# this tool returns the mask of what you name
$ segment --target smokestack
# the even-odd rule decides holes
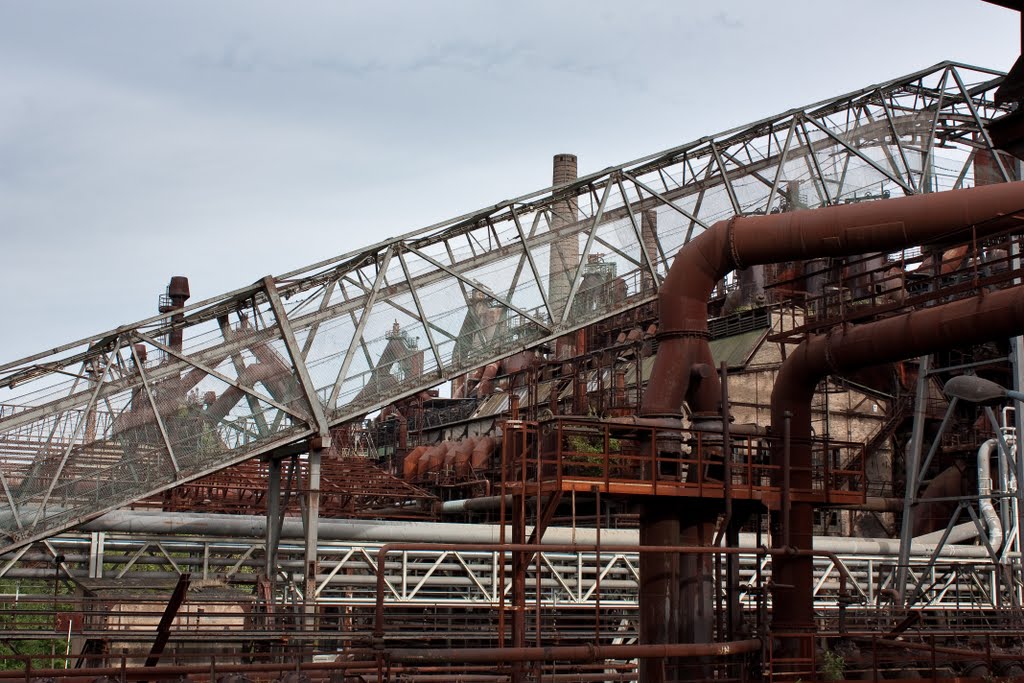
[[[554,316],[560,316],[568,300],[573,277],[580,261],[579,235],[573,234],[552,243],[550,247],[548,297]],[[557,188],[573,182],[577,179],[577,157],[572,154],[556,154],[553,158],[553,187]],[[558,201],[553,205],[551,227],[553,231],[578,222],[578,199],[575,196]]]
[[[190,296],[189,282],[187,277],[181,276],[172,276],[165,295],[161,297],[159,308],[160,313],[171,312],[184,307],[185,303]],[[182,349],[183,331],[181,327],[176,327],[169,332],[167,343],[170,348],[180,353]],[[179,311],[170,317],[172,324],[177,325],[184,319],[183,314]]]

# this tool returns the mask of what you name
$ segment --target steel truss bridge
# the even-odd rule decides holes
[[[711,223],[734,215],[775,211],[783,204],[808,207],[957,188],[975,183],[975,161],[986,155],[998,179],[1008,179],[1007,163],[993,151],[984,123],[1007,112],[993,104],[993,92],[1003,79],[996,71],[944,62],[912,74],[687,143],[547,189],[512,199],[184,307],[0,365],[0,553],[18,549],[125,505],[252,458],[316,436],[327,446],[331,428],[486,364],[652,300],[676,250]],[[609,297],[590,287],[586,266],[599,259],[625,284],[623,296]],[[397,334],[408,354],[380,365],[380,355]],[[572,262],[563,262],[565,242],[576,243]],[[645,228],[641,215],[652,210],[657,225]],[[629,568],[621,562],[617,571],[628,579]]]
[[[478,639],[495,638],[493,625],[500,611],[511,608],[511,553],[466,550],[456,543],[429,549],[395,549],[382,554],[383,542],[320,540],[315,598],[319,615],[345,615],[350,638],[368,638],[381,569],[385,588],[382,598],[389,620],[389,639],[417,638],[426,633],[452,633],[440,623],[456,614],[463,622],[480,624]],[[205,585],[242,588],[234,605],[253,603],[267,545],[261,540],[206,536],[93,531],[88,533],[67,533],[8,555],[0,566],[0,578],[12,584],[56,575],[73,579],[86,586],[172,586],[182,573]],[[542,552],[531,560],[526,583],[526,602],[548,629],[557,620],[565,626],[601,614],[601,636],[630,642],[636,635],[639,557],[618,547],[635,540],[635,532],[608,530],[609,545],[598,552]],[[898,566],[898,544],[894,541],[820,537],[814,546],[834,547],[836,559],[820,558],[815,561],[815,609],[824,618],[845,609],[846,619],[865,628],[891,626],[893,614],[910,614],[893,606]],[[917,596],[910,609],[923,614],[942,615],[944,628],[974,626],[1006,611],[1008,596],[1000,594],[1000,568],[977,546],[948,546],[933,557],[933,546],[917,545],[910,555],[908,592]],[[283,630],[296,630],[295,637],[323,638],[324,624],[313,630],[302,618],[282,627],[291,604],[301,599],[302,588],[294,578],[303,572],[305,547],[301,541],[285,540],[280,544],[275,609],[278,616],[273,638]],[[131,592],[132,600],[106,598],[93,605],[69,605],[70,598],[62,597],[59,611],[103,614],[102,625],[91,631],[87,622],[74,635],[98,638],[149,639],[152,631],[130,621],[144,599]],[[206,609],[208,617],[183,616],[176,625],[185,640],[204,630],[217,631],[219,639],[260,639],[258,619],[244,628],[236,610]],[[9,594],[0,599],[0,621],[7,612],[21,616],[10,623],[7,638],[54,636],[48,598],[37,598],[43,610],[28,613],[20,602],[33,599]],[[771,578],[771,559],[740,555],[740,599],[748,618],[771,601],[763,587]],[[167,595],[153,594],[151,608],[158,617]],[[756,541],[751,534],[741,545],[753,547]],[[415,629],[402,625],[415,614]],[[445,527],[449,536],[456,525],[424,525]],[[341,528],[346,522],[334,519],[328,523]],[[845,595],[840,590],[840,576],[845,577]]]

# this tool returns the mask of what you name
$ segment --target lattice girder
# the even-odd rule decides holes
[[[49,536],[95,516],[317,434],[471,370],[652,300],[678,248],[713,222],[736,215],[865,199],[957,188],[974,182],[974,159],[986,153],[996,173],[1009,178],[1009,163],[993,150],[983,124],[1006,111],[992,103],[1000,73],[945,62],[920,72],[711,136],[583,177],[571,184],[519,197],[185,307],[0,366],[0,553]],[[552,294],[552,262],[566,261],[561,245],[575,240],[571,263],[554,274],[570,283],[567,292]],[[185,342],[179,350],[167,342],[171,328],[181,329]],[[385,349],[390,348],[385,370],[375,370]],[[576,204],[577,215],[566,218],[566,207]]]

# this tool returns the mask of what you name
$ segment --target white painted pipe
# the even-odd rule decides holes
[[[263,538],[266,530],[266,518],[262,516],[157,512],[149,511],[114,511],[78,527],[83,531],[162,535],[166,534],[247,538]],[[388,522],[366,520],[320,519],[319,538],[335,541],[359,541],[371,543],[408,542],[432,543],[500,543],[500,525],[421,522]],[[817,536],[814,540],[814,548],[843,554],[893,556],[899,553],[899,540],[884,538],[857,538]],[[544,535],[542,543],[593,545],[597,541],[595,529],[589,528],[550,527]],[[634,529],[601,529],[601,544],[608,549],[639,544],[639,532]],[[939,557],[988,557],[984,547],[946,544]],[[303,538],[301,519],[289,516],[283,523],[282,538]],[[930,556],[936,545],[915,538],[911,554]],[[742,533],[740,537],[740,547],[755,547],[756,534]],[[506,530],[506,542],[512,539],[511,525]]]
[[[991,472],[991,457],[993,449],[998,448],[998,440],[990,439],[984,442],[979,449],[977,457],[979,508],[981,516],[987,528],[989,537],[989,543],[994,551],[998,553],[1002,545],[1003,539],[1003,529],[998,515],[990,497],[992,491]]]

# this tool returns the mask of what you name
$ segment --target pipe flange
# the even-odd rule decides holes
[[[735,269],[739,270],[745,267],[739,255],[735,240],[735,222],[739,216],[734,216],[728,221],[726,230],[727,236],[727,241],[731,258],[734,264]]]
[[[658,334],[657,336],[658,340],[681,338],[686,338],[709,339],[710,335],[709,330],[705,329],[703,330],[686,330],[666,331]]]
[[[839,374],[841,371],[838,366],[836,359],[833,353],[833,335],[835,330],[833,329],[828,332],[825,336],[824,353],[826,365],[832,372],[832,374]]]

